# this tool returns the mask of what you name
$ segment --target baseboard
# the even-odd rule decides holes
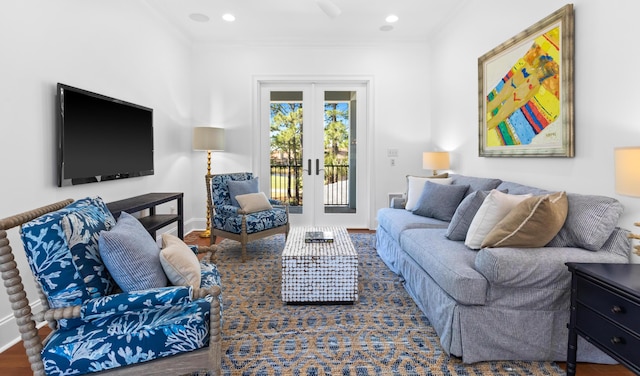
[[[192,219],[184,222],[184,236],[192,231],[203,231],[206,227],[206,219]],[[168,233],[178,237],[177,224],[174,225],[163,228],[156,233],[156,242],[160,248],[162,246],[162,233]]]
[[[206,222],[206,218],[193,218],[184,222],[184,233],[185,235],[193,231],[204,231],[207,227]]]
[[[21,341],[21,339],[17,324],[15,318],[12,313],[11,315],[5,317],[0,320],[0,354]],[[42,308],[41,302],[38,300],[37,302],[30,304],[32,312],[39,312]],[[45,322],[37,323],[37,327],[40,328],[48,324]]]

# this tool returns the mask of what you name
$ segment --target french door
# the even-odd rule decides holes
[[[267,186],[272,198],[289,202],[291,225],[306,225],[321,226],[338,225],[353,228],[369,228],[369,199],[368,168],[366,164],[367,138],[367,83],[260,82],[260,151],[259,174],[263,188]]]

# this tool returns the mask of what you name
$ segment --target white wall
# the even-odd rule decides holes
[[[185,217],[191,226],[205,218],[205,193],[203,177],[206,169],[206,153],[191,151],[191,126],[218,125],[227,128],[227,151],[213,155],[213,173],[251,170],[254,151],[251,134],[253,117],[252,81],[254,76],[334,76],[365,75],[373,77],[374,172],[372,185],[374,210],[387,205],[387,193],[404,191],[404,175],[430,173],[421,169],[421,152],[433,146],[452,151],[452,171],[479,176],[493,176],[547,188],[617,197],[627,209],[620,223],[629,229],[634,220],[640,220],[640,200],[616,195],[613,186],[613,147],[640,144],[634,110],[639,102],[633,66],[638,57],[635,36],[640,35],[640,26],[635,19],[640,7],[634,0],[575,1],[576,33],[575,105],[576,113],[576,158],[569,159],[479,158],[477,152],[477,58],[566,3],[550,0],[542,0],[532,7],[529,2],[504,0],[469,1],[433,41],[432,49],[426,44],[338,46],[230,45],[190,44],[140,2],[125,0],[97,1],[75,0],[17,0],[3,3],[0,15],[0,70],[3,74],[3,87],[0,91],[0,159],[5,162],[2,170],[0,218],[69,197],[74,198],[100,194],[107,202],[151,191],[185,191]],[[61,188],[55,187],[55,83],[60,82],[154,108],[156,172],[155,176]],[[18,336],[4,290],[0,292],[0,348]],[[18,258],[28,292],[33,296],[33,284],[23,255]],[[391,167],[386,154],[388,148],[400,149],[396,167]],[[9,235],[15,250],[21,242],[14,231]]]
[[[154,191],[185,191],[186,219],[192,218],[191,189],[192,167],[190,104],[190,44],[140,2],[127,0],[96,1],[76,0],[18,0],[3,2],[0,14],[0,37],[2,84],[0,91],[0,159],[3,163],[0,181],[2,198],[0,212],[2,218],[67,198],[77,199],[90,195],[98,195],[109,201]],[[57,81],[153,108],[155,132],[155,176],[60,188],[56,186],[55,86]],[[18,336],[6,293],[0,289],[0,349]],[[36,298],[33,281],[17,233],[14,229],[10,237],[27,290],[32,299]],[[169,207],[161,207],[158,212],[168,212]]]
[[[252,98],[254,77],[302,77],[369,76],[373,78],[373,97],[369,104],[373,107],[373,127],[374,167],[372,184],[373,208],[371,221],[375,220],[375,209],[387,205],[387,192],[402,192],[404,177],[408,171],[421,170],[421,155],[429,138],[428,85],[427,79],[429,70],[428,52],[425,44],[412,43],[395,45],[321,46],[198,44],[194,49],[193,117],[196,124],[209,124],[223,126],[226,130],[226,152],[214,154],[213,173],[251,171],[253,158],[257,152],[257,145],[253,145],[254,98]],[[395,167],[391,167],[387,154],[387,148],[399,148],[399,156]],[[202,164],[199,170],[205,171],[204,154],[194,165]],[[193,185],[201,184],[202,177],[197,173]],[[203,201],[205,192],[200,193]]]
[[[640,55],[636,47],[640,26],[636,16],[640,11],[640,3],[634,0],[620,0],[602,1],[574,0],[575,25],[575,158],[478,158],[477,58],[566,4],[558,1],[544,0],[534,3],[509,0],[488,0],[483,2],[469,1],[433,41],[431,53],[433,67],[430,84],[432,89],[431,114],[434,142],[452,151],[452,158],[458,161],[457,172],[474,175],[498,177],[548,189],[610,196],[619,199],[626,208],[620,223],[622,227],[640,231],[631,225],[640,219],[640,199],[621,196],[614,193],[613,148],[620,146],[640,146],[640,130],[636,110],[640,101],[640,92],[636,89],[638,78],[634,71]],[[632,256],[635,262],[640,261],[640,257]]]

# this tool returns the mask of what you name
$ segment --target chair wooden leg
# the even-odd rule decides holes
[[[213,373],[212,376],[217,376],[221,375],[221,327],[220,310],[221,308],[217,297],[214,297],[211,304],[210,313],[210,341],[209,358]]]
[[[246,219],[246,215],[242,215],[241,230],[241,243],[242,247],[241,254],[241,262],[244,263],[246,259],[246,245],[248,241],[247,226]]]

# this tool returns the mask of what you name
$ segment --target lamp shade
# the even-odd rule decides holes
[[[218,151],[223,151],[225,146],[224,137],[224,128],[208,127],[195,127],[193,133],[193,150]]]
[[[615,174],[616,192],[623,195],[640,197],[640,147],[615,148]]]
[[[423,152],[423,169],[440,170],[444,169],[448,169],[450,165],[449,152],[437,152]]]

